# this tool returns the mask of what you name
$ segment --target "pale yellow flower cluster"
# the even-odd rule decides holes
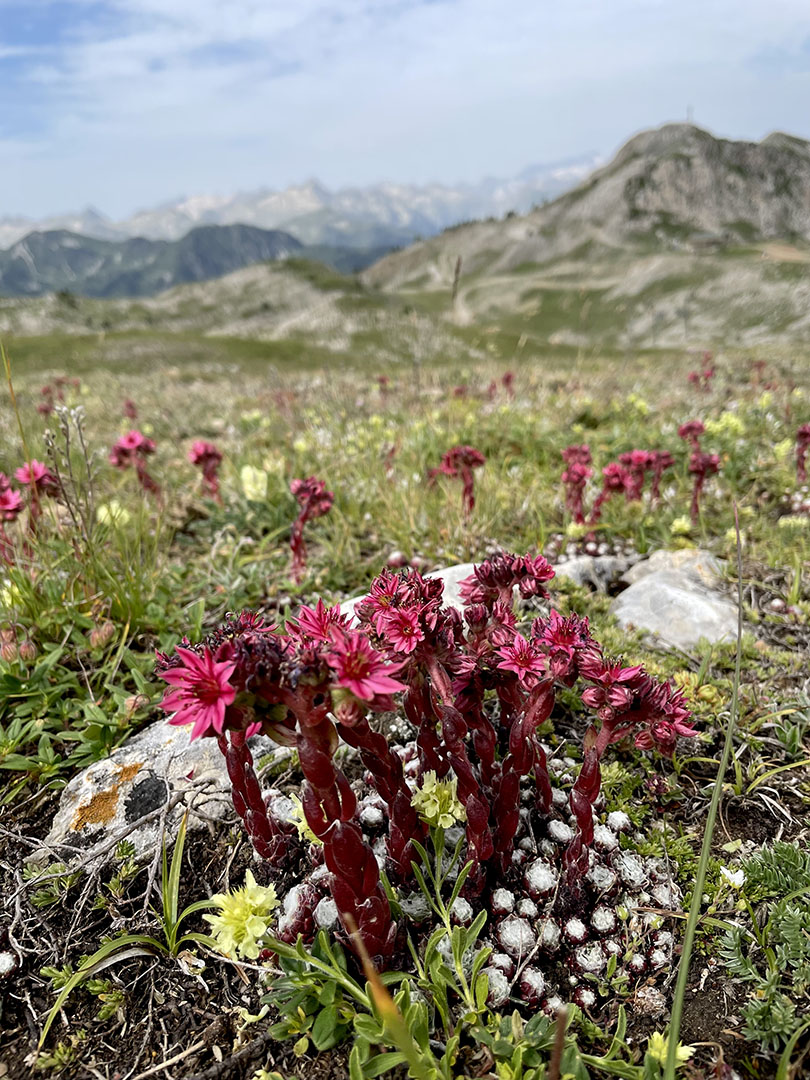
[[[457,795],[457,778],[446,780],[438,780],[433,770],[426,772],[422,779],[422,786],[413,792],[411,801],[414,808],[428,825],[448,829],[458,822],[466,821],[466,812]]]
[[[723,412],[718,418],[705,420],[705,430],[707,435],[722,438],[735,438],[743,436],[745,432],[745,426],[743,421],[736,413],[728,412]]]
[[[245,885],[226,894],[216,894],[210,899],[221,910],[217,915],[206,914],[202,917],[212,926],[212,934],[222,952],[233,958],[257,959],[259,955],[261,940],[267,931],[274,910],[279,902],[273,885],[264,887],[257,884],[251,870],[246,870]]]

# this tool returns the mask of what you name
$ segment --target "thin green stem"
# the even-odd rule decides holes
[[[736,534],[738,612],[737,640],[735,668],[730,715],[726,728],[725,741],[707,818],[683,945],[671,1014],[667,1055],[664,1071],[664,1080],[675,1080],[677,1067],[677,1056],[690,961],[698,923],[707,874],[713,834],[721,799],[723,780],[732,753],[733,737],[738,718],[742,647],[742,556],[737,502],[734,501],[734,514]]]

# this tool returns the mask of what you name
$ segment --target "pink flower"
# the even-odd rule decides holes
[[[0,519],[6,521],[11,521],[15,519],[22,510],[22,500],[19,492],[9,487],[0,488]]]
[[[378,695],[385,696],[404,690],[406,686],[389,676],[398,672],[402,664],[387,665],[379,653],[375,651],[365,635],[358,632],[337,632],[333,633],[331,650],[324,658],[333,672],[337,683],[361,700],[370,701]]]
[[[222,453],[214,444],[201,440],[196,440],[192,445],[188,456],[191,463],[200,467],[204,470],[220,464],[222,460]]]
[[[30,464],[26,463],[15,471],[15,475],[18,482],[24,485],[31,485],[39,493],[53,495],[58,491],[58,483],[55,476],[46,465],[33,458]]]
[[[545,659],[530,642],[525,639],[521,634],[517,633],[511,643],[498,649],[496,654],[503,659],[497,666],[502,670],[510,671],[517,674],[520,684],[526,686],[532,686],[541,675],[545,674],[546,668]]]
[[[594,650],[585,654],[580,658],[579,665],[580,674],[586,679],[596,684],[582,692],[582,701],[588,706],[595,709],[602,719],[610,719],[619,711],[626,709],[632,701],[637,688],[637,681],[643,670],[641,666],[623,668],[620,663],[611,663],[606,661],[598,651]]]
[[[236,666],[233,662],[217,662],[207,646],[201,655],[187,648],[179,647],[175,651],[182,664],[160,672],[160,676],[173,687],[164,696],[161,706],[164,710],[175,714],[168,722],[173,725],[193,724],[191,735],[192,740],[202,735],[221,734],[224,726],[226,708],[234,702],[236,690],[228,681]]]
[[[419,611],[413,608],[390,611],[379,619],[378,628],[379,632],[395,652],[411,654],[426,637],[420,625]]]
[[[305,637],[318,642],[326,642],[330,640],[332,631],[336,628],[348,629],[350,622],[349,616],[343,615],[338,606],[327,608],[319,598],[314,609],[307,606],[302,606],[299,611],[297,619],[288,621],[286,628],[289,634],[296,638]]]

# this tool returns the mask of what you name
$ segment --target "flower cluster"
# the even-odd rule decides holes
[[[306,567],[306,548],[303,535],[304,526],[310,520],[327,514],[333,505],[334,497],[333,493],[327,490],[323,481],[312,476],[306,479],[293,479],[290,484],[291,494],[296,498],[300,509],[292,527],[290,543],[292,554],[292,565],[291,570],[294,581],[298,583],[302,582]]]
[[[135,466],[138,480],[143,490],[155,494],[159,494],[160,487],[147,471],[145,462],[147,457],[155,452],[156,447],[154,441],[143,434],[138,430],[133,429],[118,439],[111,449],[109,456],[110,463],[116,468],[124,469]]]
[[[56,402],[62,403],[65,399],[65,391],[68,387],[76,391],[80,388],[80,380],[76,378],[70,378],[66,376],[57,376],[52,384],[46,384],[41,388],[40,393],[42,400],[37,406],[37,410],[41,415],[48,416],[53,412]]]
[[[445,475],[451,478],[462,478],[462,507],[465,517],[469,516],[475,505],[473,470],[484,465],[486,460],[483,454],[475,448],[465,445],[460,445],[451,448],[444,454],[438,467],[429,470],[428,476],[431,483],[440,475]]]
[[[259,957],[261,940],[266,933],[275,909],[279,903],[275,889],[272,885],[266,887],[258,885],[249,868],[245,875],[245,883],[241,888],[232,890],[226,894],[215,894],[210,900],[220,911],[216,915],[206,914],[202,916],[211,926],[213,935],[222,952],[234,959],[243,958],[255,960]]]
[[[561,913],[578,911],[597,833],[594,816],[601,785],[600,763],[608,747],[624,739],[671,756],[678,738],[694,734],[683,698],[670,684],[658,682],[638,666],[626,667],[604,655],[585,619],[552,611],[518,631],[512,595],[542,596],[553,571],[543,558],[503,553],[483,562],[462,585],[465,613],[442,605],[443,582],[422,577],[418,570],[383,571],[355,610],[359,630],[336,608],[304,607],[282,633],[248,612],[231,618],[199,646],[184,642],[171,657],[158,656],[158,670],[169,686],[163,705],[175,722],[192,724],[192,736],[214,735],[225,755],[236,807],[258,852],[278,864],[300,843],[264,804],[245,740],[256,730],[297,749],[305,780],[301,801],[306,824],[321,842],[329,889],[340,918],[353,917],[371,954],[388,964],[396,948],[397,929],[380,882],[378,857],[395,883],[409,881],[415,842],[424,843],[427,821],[445,827],[463,820],[467,859],[475,864],[464,886],[467,898],[490,898],[515,872],[516,844],[525,831],[551,829],[558,813],[546,748],[537,729],[553,715],[559,688],[582,684],[581,703],[593,718],[585,736],[582,765],[566,801],[575,829],[558,821],[564,852],[555,903]],[[393,711],[401,692],[402,708],[416,735],[408,747],[393,746],[369,724],[370,714]],[[340,740],[357,749],[376,802],[361,801],[334,758]],[[374,852],[361,827],[385,827],[384,850]],[[314,905],[321,899],[317,889],[306,887]]]
[[[709,390],[713,379],[716,373],[716,369],[713,363],[713,353],[706,351],[703,355],[703,361],[704,367],[700,370],[693,370],[688,373],[688,379],[689,383],[705,391]]]
[[[223,458],[221,451],[212,443],[197,439],[193,444],[188,455],[190,462],[201,470],[204,490],[215,500],[220,502],[218,470]]]
[[[575,523],[581,525],[595,525],[601,518],[602,507],[615,495],[623,493],[627,501],[636,501],[642,498],[647,475],[651,476],[650,489],[650,501],[653,506],[659,501],[662,474],[675,464],[675,458],[667,451],[659,450],[651,451],[636,449],[621,453],[617,461],[608,463],[602,470],[602,487],[595,499],[587,522],[584,509],[584,495],[588,480],[593,476],[591,453],[587,444],[569,446],[561,452],[566,465],[561,478],[566,490],[565,504]]]

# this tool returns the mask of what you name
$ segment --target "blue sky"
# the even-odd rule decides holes
[[[456,181],[516,173],[527,165],[593,152],[608,155],[635,130],[684,117],[690,104],[697,123],[729,137],[759,138],[777,128],[810,138],[810,0],[450,0],[0,0],[0,214],[42,215],[93,205],[115,217],[184,194],[232,192],[261,186],[280,187],[315,176],[331,186],[379,181]]]

